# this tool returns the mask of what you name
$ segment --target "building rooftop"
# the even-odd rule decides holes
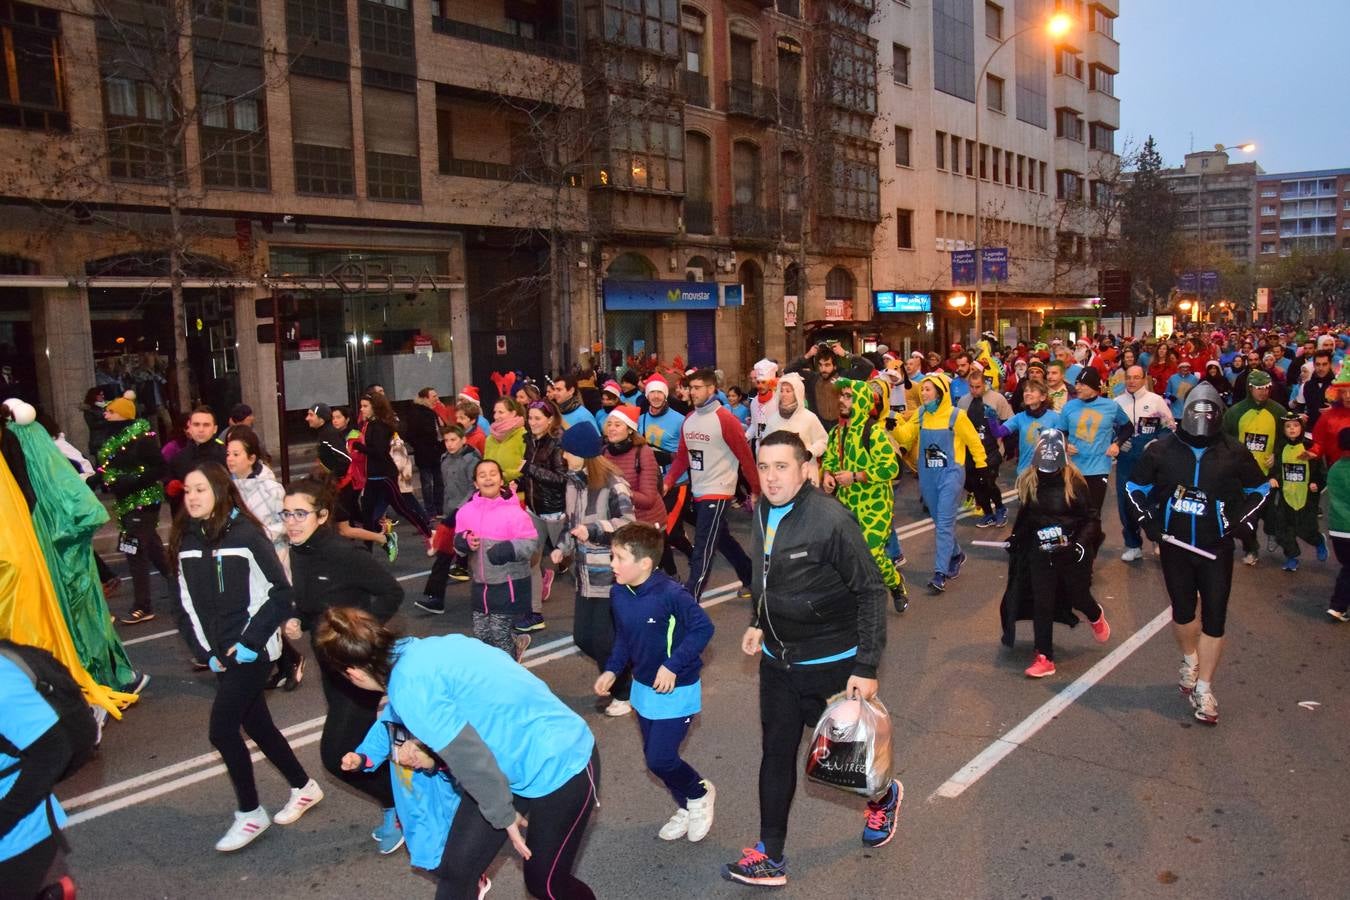
[[[1341,168],[1337,169],[1315,170],[1284,173],[1272,173],[1261,175],[1261,179],[1267,181],[1303,179],[1350,175],[1350,168]]]

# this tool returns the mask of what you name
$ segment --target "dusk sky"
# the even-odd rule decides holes
[[[1179,165],[1187,152],[1253,140],[1259,147],[1254,155],[1230,154],[1235,160],[1255,160],[1269,173],[1350,167],[1350,76],[1346,39],[1350,32],[1350,0],[1122,0],[1114,35],[1121,45],[1121,72],[1116,79],[1116,91],[1122,103],[1117,148],[1140,145],[1151,132],[1167,165]]]

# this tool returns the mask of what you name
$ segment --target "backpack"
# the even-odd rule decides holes
[[[81,689],[64,665],[45,649],[15,643],[7,639],[0,639],[0,653],[31,679],[35,689],[52,708],[58,718],[55,727],[60,729],[71,752],[69,762],[58,780],[64,780],[81,768],[93,755],[97,747],[98,729],[93,712]],[[24,752],[0,735],[0,749],[8,755],[21,758]],[[21,768],[22,761],[0,771],[0,777],[6,777]]]

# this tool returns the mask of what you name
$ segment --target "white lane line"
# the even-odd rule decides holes
[[[63,809],[71,810],[147,785],[152,785],[70,816],[67,823],[68,827],[126,808],[224,773],[226,768],[221,763],[195,772],[190,771],[218,760],[218,754],[213,751],[208,753],[62,801]],[[523,663],[526,668],[532,668],[580,652],[570,637],[563,637],[531,649],[537,656]],[[292,748],[303,747],[320,739],[324,715],[282,729],[282,733],[292,739],[288,742]],[[741,584],[738,580],[706,591],[701,605],[706,609],[736,597]],[[181,772],[191,772],[164,783],[153,784]],[[263,758],[261,752],[253,752],[252,757],[255,763]],[[315,731],[296,737],[292,736],[311,730]],[[248,741],[248,747],[257,746]],[[524,656],[531,656],[530,650]]]
[[[957,771],[928,798],[930,802],[941,798],[953,799],[958,797],[1020,746],[1026,743],[1040,730],[1165,627],[1171,620],[1170,606],[1161,612],[1086,672],[1005,734],[996,739],[979,754]]]

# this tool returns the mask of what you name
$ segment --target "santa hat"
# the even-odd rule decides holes
[[[665,378],[659,374],[653,374],[647,381],[644,390],[645,395],[649,395],[654,392],[658,392],[665,396],[669,396],[669,387]]]
[[[638,431],[638,421],[641,414],[638,407],[630,405],[621,405],[612,409],[606,419],[606,421],[616,418],[623,422],[627,427],[634,431]]]
[[[900,359],[898,355],[888,350],[882,356],[883,361],[888,362],[896,362]]]
[[[604,383],[602,390],[602,393],[607,393],[619,398],[622,394],[622,390],[618,383],[613,380],[609,380]]]
[[[33,423],[36,419],[36,410],[33,406],[18,398],[10,398],[4,401],[4,405],[8,408],[16,424],[25,425]]]
[[[457,398],[467,400],[479,405],[481,408],[481,401],[479,389],[476,386],[468,385],[458,393]]]

